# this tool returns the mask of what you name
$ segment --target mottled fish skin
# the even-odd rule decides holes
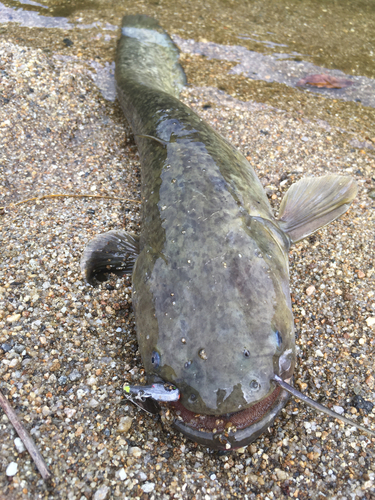
[[[244,156],[176,97],[155,86],[165,68],[159,68],[153,55],[156,50],[170,51],[165,33],[145,43],[141,29],[134,28],[135,17],[125,17],[117,54],[116,78],[121,105],[136,137],[142,168],[142,230],[140,240],[141,251],[133,272],[133,300],[139,346],[146,372],[178,385],[182,395],[182,404],[191,411],[218,415],[235,412],[263,398],[274,389],[271,379],[276,370],[279,375],[279,357],[286,351],[290,352],[290,364],[283,376],[292,374],[294,361],[294,339],[288,279],[287,249],[288,241],[275,224],[269,203],[259,180]],[[154,351],[160,355],[160,366],[152,363]],[[270,238],[270,229],[262,223],[263,218],[268,221],[276,238]],[[165,147],[156,141],[139,135],[153,136],[165,142]],[[149,19],[151,29],[160,29],[154,20]],[[137,74],[135,60],[143,62]],[[139,16],[142,27],[146,18]],[[164,88],[174,88],[163,83]]]
[[[140,353],[150,383],[168,383],[178,388],[182,399],[175,406],[177,417],[173,424],[191,438],[214,448],[242,447],[255,439],[269,426],[288,399],[288,392],[276,385],[275,378],[288,383],[293,375],[295,360],[294,330],[288,276],[288,252],[290,244],[311,234],[346,211],[358,190],[351,178],[334,175],[301,180],[290,188],[282,201],[279,220],[275,219],[260,181],[245,157],[189,108],[179,101],[179,92],[186,82],[184,73],[178,62],[178,50],[156,21],[145,15],[124,17],[117,53],[115,76],[120,103],[134,133],[140,156],[142,180],[141,234],[139,239],[120,231],[112,231],[93,240],[84,251],[81,264],[86,281],[93,283],[93,277],[113,269],[117,272],[133,270],[133,302]],[[216,421],[236,427],[232,432],[215,431]],[[130,393],[140,389],[127,386]]]

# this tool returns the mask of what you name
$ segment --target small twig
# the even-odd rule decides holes
[[[45,199],[54,198],[68,197],[75,198],[88,198],[105,199],[109,199],[137,203],[141,203],[141,201],[117,197],[101,195],[77,194],[51,194],[45,195],[39,197],[35,197],[23,200],[16,203],[10,203],[9,207],[13,206],[17,206],[28,202],[35,201],[41,201]],[[3,210],[8,207],[0,207],[0,210]]]
[[[10,405],[8,401],[0,391],[0,404],[3,410],[17,432],[35,463],[42,477],[46,481],[52,477],[42,456],[37,448],[35,443],[29,434],[23,426],[19,420],[16,414]]]

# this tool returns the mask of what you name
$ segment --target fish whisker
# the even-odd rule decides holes
[[[375,437],[375,432],[374,432],[358,423],[339,414],[315,401],[302,393],[287,383],[280,377],[278,375],[274,375],[273,380],[280,386],[291,394],[298,399],[302,401],[307,405],[316,410],[324,413],[345,423],[354,426],[358,429]]]

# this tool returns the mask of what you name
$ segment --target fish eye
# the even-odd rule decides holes
[[[250,388],[251,389],[255,391],[259,390],[260,388],[260,384],[254,379],[252,380],[251,380],[249,384]]]
[[[282,343],[282,337],[279,331],[277,330],[275,333],[277,345],[280,347]]]
[[[250,356],[250,351],[248,349],[244,349],[243,353],[244,357],[249,358]]]
[[[154,368],[158,368],[160,364],[160,356],[158,352],[156,351],[154,351],[151,356],[151,362]]]
[[[197,400],[197,395],[193,393],[191,394],[190,395],[188,399],[189,403],[195,403]]]

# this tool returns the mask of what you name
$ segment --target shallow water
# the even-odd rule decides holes
[[[349,131],[361,132],[363,137],[352,144],[357,148],[375,149],[375,4],[371,1],[354,2],[274,1],[209,1],[202,6],[199,1],[173,3],[169,1],[95,1],[63,2],[23,0],[9,0],[0,3],[0,33],[7,38],[60,55],[76,57],[86,62],[92,70],[91,75],[106,99],[115,100],[113,62],[118,28],[125,13],[144,13],[156,17],[172,36],[182,52],[184,67],[191,85],[216,87],[240,100],[262,102],[284,110],[293,111],[308,118],[316,118]],[[310,74],[323,74],[351,80],[352,85],[341,89],[329,89],[312,86],[298,87],[295,83]]]

